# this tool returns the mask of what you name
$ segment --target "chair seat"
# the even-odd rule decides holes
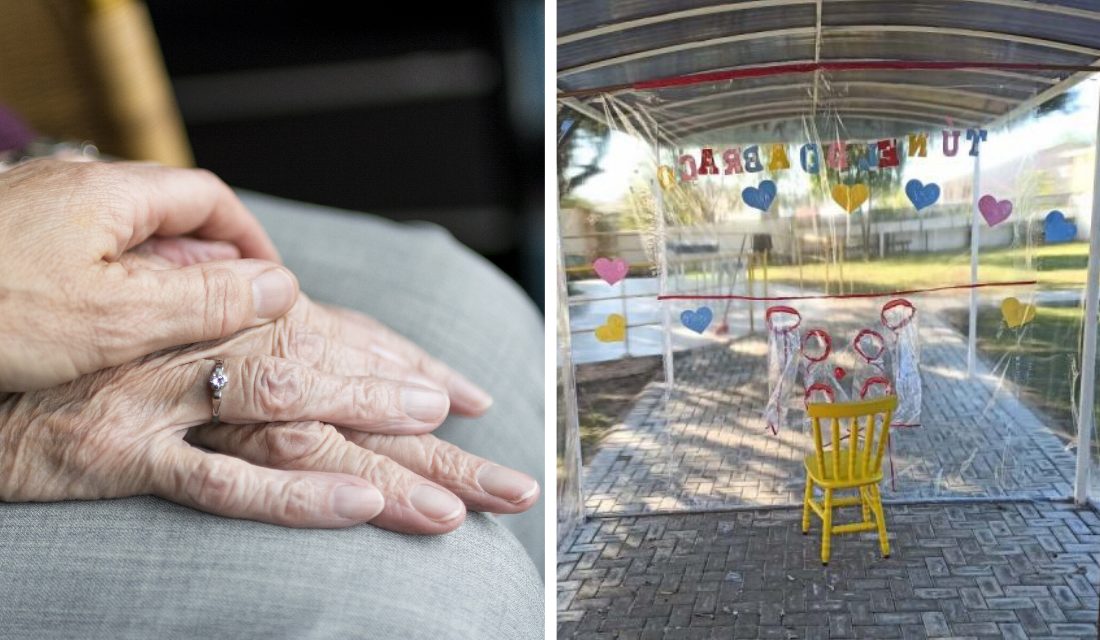
[[[826,452],[825,459],[825,473],[819,467],[816,455],[812,454],[805,457],[804,462],[808,474],[815,484],[828,488],[848,488],[880,483],[883,478],[882,470],[866,475],[861,475],[857,472],[854,476],[849,476],[848,462],[850,453],[848,447],[842,447],[840,454],[841,462],[839,472],[834,474],[834,464],[831,452]]]

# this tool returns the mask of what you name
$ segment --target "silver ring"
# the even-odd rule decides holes
[[[213,392],[212,402],[213,404],[213,424],[219,423],[220,417],[220,408],[222,395],[222,391],[227,387],[229,381],[224,366],[224,360],[220,359],[216,359],[214,369],[209,379],[209,385]]]

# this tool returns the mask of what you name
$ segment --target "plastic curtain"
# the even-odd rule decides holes
[[[808,86],[803,109],[755,107],[771,91],[744,80],[588,97],[574,117],[592,122],[590,140],[566,157],[567,178],[598,164],[598,172],[562,198],[563,245],[573,316],[573,346],[588,358],[622,358],[621,343],[600,343],[592,332],[607,324],[611,303],[586,302],[587,291],[609,286],[593,268],[596,258],[628,261],[631,273],[615,285],[629,292],[630,357],[661,357],[675,373],[668,402],[645,390],[615,436],[615,473],[626,497],[589,500],[590,512],[618,500],[627,512],[799,502],[802,457],[811,449],[800,407],[807,401],[842,401],[893,392],[900,398],[894,427],[891,440],[897,483],[883,492],[887,498],[1072,496],[1085,273],[1092,197],[1096,125],[1100,96],[1095,77],[1076,85],[1061,99],[1006,119],[982,116],[983,105],[950,106],[983,95],[991,102],[1019,100],[1013,79],[993,74],[916,71],[923,87],[906,87],[904,75],[825,72],[790,76],[789,87]],[[913,116],[909,103],[935,91],[944,105],[942,115]],[[665,350],[659,312],[667,309],[672,320]],[[1094,467],[1100,468],[1100,444],[1094,437]],[[794,309],[783,317],[767,310],[778,307]]]

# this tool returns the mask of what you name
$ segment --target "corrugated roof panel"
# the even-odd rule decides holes
[[[766,41],[749,41],[680,52],[632,61],[561,77],[558,85],[573,90],[672,77],[716,69],[737,66],[785,62],[791,58],[812,59],[814,48],[814,37],[810,35],[775,38]]]
[[[873,59],[930,61],[937,60],[952,60],[1017,63],[1087,65],[1096,60],[1088,55],[1054,50],[1034,45],[968,36],[928,33],[886,31],[874,29],[859,33],[825,30],[822,36],[822,59]]]
[[[895,0],[824,0],[822,22],[824,27],[860,25],[907,25],[937,28],[965,29],[1041,39],[1069,45],[1090,47],[1100,50],[1100,20],[1093,20],[1012,6],[976,3],[961,3],[956,0],[907,0],[903,3]],[[948,53],[940,52],[941,59],[962,59]],[[1093,10],[1100,10],[1100,2],[1093,2]]]
[[[760,2],[720,0],[621,0],[612,2],[593,0],[559,0],[557,4],[557,27],[559,36],[571,34],[610,24],[653,17],[680,11],[727,5],[740,5],[755,6]],[[814,0],[800,0],[807,4],[814,4]]]
[[[969,70],[946,71],[932,70],[862,70],[839,72],[822,72],[821,79],[825,84],[860,82],[905,88],[913,85],[922,86],[983,94],[1006,101],[1017,101],[1028,98],[1051,85],[1039,79],[1027,79],[1014,76],[1003,76],[989,71]],[[748,94],[765,90],[769,87],[782,87],[810,83],[813,79],[813,73],[802,73],[777,76],[759,77],[666,88],[652,93],[656,104],[666,104],[688,100],[704,100],[710,96],[741,92]]]
[[[1016,101],[991,100],[976,94],[946,90],[925,89],[912,85],[886,85],[856,80],[844,83],[818,84],[818,102],[823,105],[835,102],[842,104],[852,103],[867,99],[898,102],[913,101],[941,105],[947,114],[956,113],[975,113],[993,116],[1004,114],[1014,105]],[[732,92],[678,104],[673,103],[660,112],[671,117],[688,116],[702,116],[735,108],[744,105],[774,104],[780,106],[812,100],[813,86],[811,78],[808,82],[774,86],[762,91],[756,90],[750,93]]]
[[[777,6],[689,18],[623,30],[558,46],[558,69],[566,69],[599,60],[687,43],[696,43],[714,39],[757,34],[783,29],[800,28],[814,29],[816,24],[816,10],[811,4],[791,7]]]
[[[559,34],[572,34],[559,49],[559,86],[565,91],[591,89],[733,69],[794,62],[880,60],[929,61],[951,60],[1059,65],[1093,65],[1100,57],[1100,20],[1081,10],[1100,13],[1100,0],[1050,0],[1028,3],[1004,0],[823,0],[820,51],[816,47],[816,4],[810,0],[777,0],[777,4],[712,0],[560,0],[559,5]],[[818,107],[838,114],[844,126],[897,128],[893,120],[936,126],[944,119],[983,121],[1008,112],[1024,101],[1059,84],[1070,72],[1007,70],[871,70],[818,73]],[[674,123],[687,119],[694,129],[710,127],[743,129],[767,119],[800,120],[811,109],[813,73],[749,78],[619,95],[624,102],[647,106],[652,115]],[[744,35],[786,31],[783,35],[740,39]]]
[[[902,137],[909,133],[935,128],[939,125],[916,122],[902,122],[867,116],[848,116],[839,121],[820,118],[813,121],[813,126],[800,115],[791,115],[769,121],[750,124],[732,124],[682,137],[685,146],[700,144],[718,145],[726,142],[734,144],[809,142],[815,139],[814,130],[817,136],[825,138],[833,137],[849,140],[873,140]]]

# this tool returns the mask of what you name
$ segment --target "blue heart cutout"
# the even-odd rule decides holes
[[[714,317],[711,308],[704,306],[695,311],[689,310],[683,311],[680,317],[684,326],[698,333],[702,334],[709,325]]]
[[[919,180],[914,179],[907,182],[905,189],[905,193],[918,212],[936,203],[939,198],[941,193],[940,188],[936,183],[930,183],[925,185]]]
[[[1071,241],[1075,239],[1077,234],[1077,226],[1073,223],[1066,221],[1064,214],[1061,211],[1053,210],[1044,218],[1044,235],[1046,243],[1062,243]]]
[[[767,212],[774,200],[777,192],[776,184],[770,180],[765,180],[760,183],[759,188],[753,187],[747,187],[742,192],[743,201],[748,205],[763,212]]]

